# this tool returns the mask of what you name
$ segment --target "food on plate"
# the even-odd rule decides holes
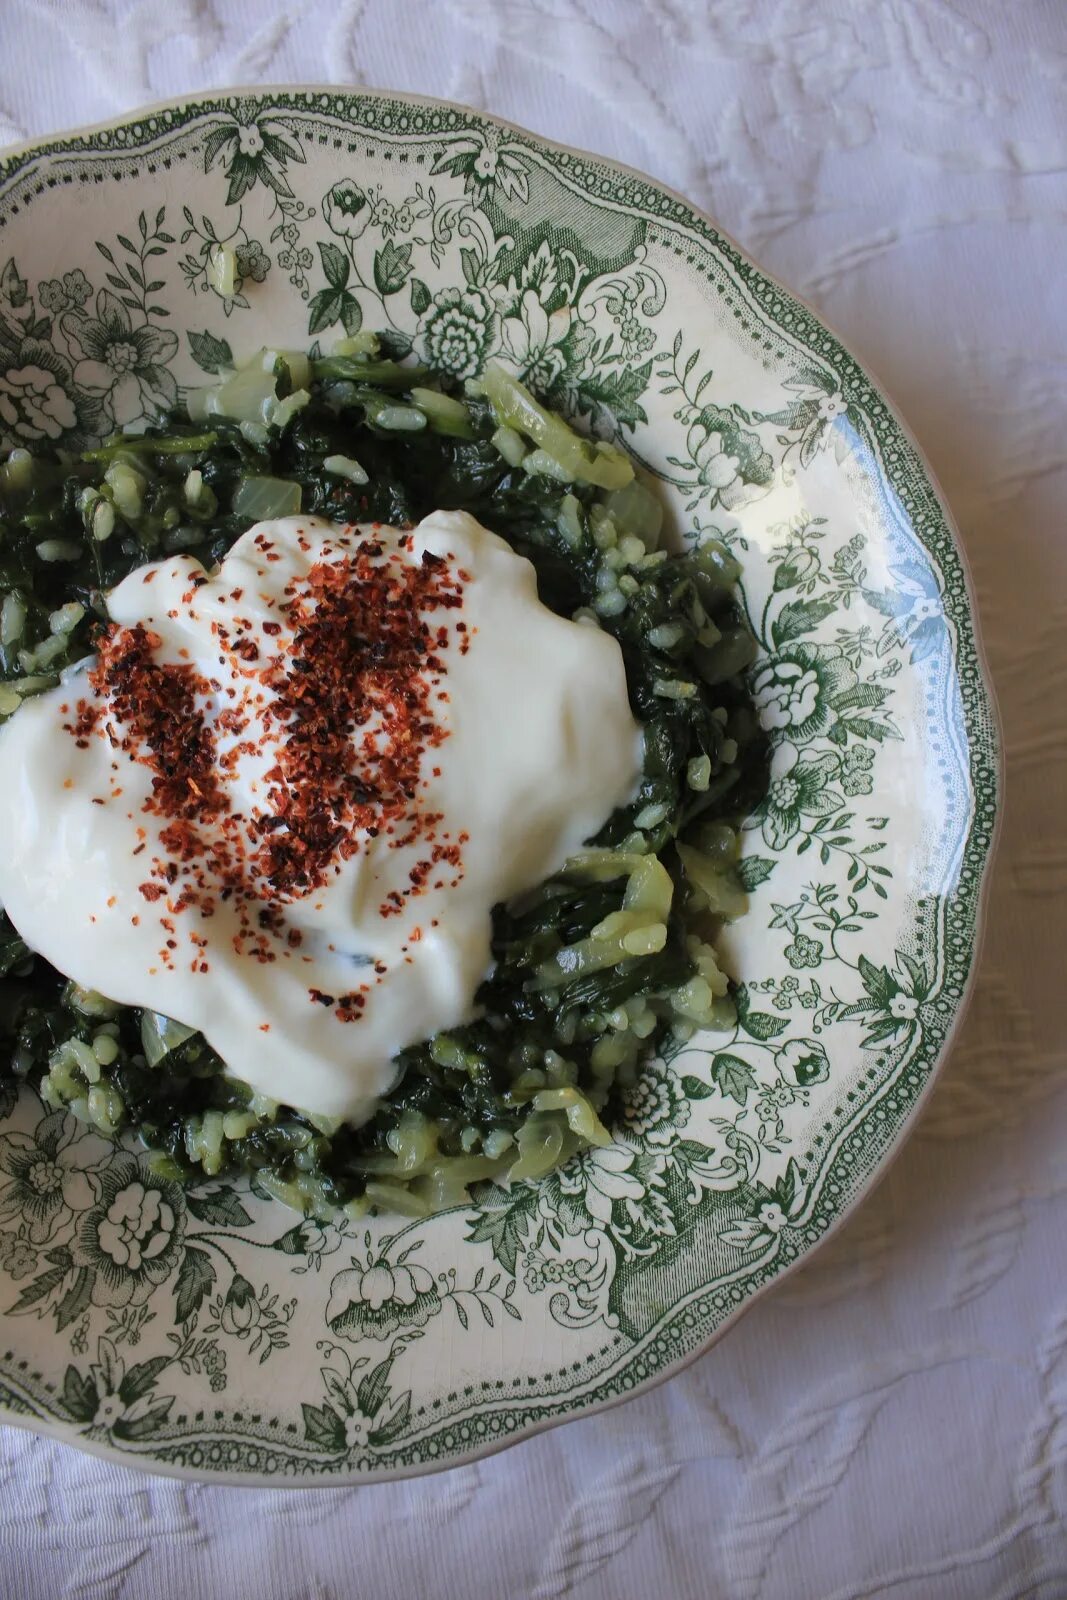
[[[732,1001],[713,946],[719,922],[742,911],[735,826],[757,793],[764,750],[743,682],[755,649],[732,598],[736,561],[716,540],[676,554],[662,547],[662,507],[623,449],[581,436],[499,365],[460,388],[362,334],[327,355],[269,351],[186,397],[184,410],[76,456],[10,449],[0,467],[0,902],[0,1043],[16,1077],[106,1134],[138,1133],[159,1170],[186,1180],[248,1170],[256,1190],[316,1214],[380,1206],[414,1214],[462,1200],[472,1182],[535,1179],[584,1146],[607,1142],[612,1100],[660,1046],[731,1020]]]

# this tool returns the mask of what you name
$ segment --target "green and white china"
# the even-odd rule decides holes
[[[4,1102],[0,1141],[0,1404],[8,1419],[153,1470],[239,1481],[361,1483],[450,1464],[626,1396],[692,1357],[847,1214],[900,1141],[947,1048],[972,976],[982,889],[998,813],[998,748],[967,582],[950,524],[918,453],[878,389],[830,331],[687,204],[649,179],[451,105],[386,94],[286,90],[191,99],[23,148],[0,160],[0,432],[11,442],[84,445],[175,402],[182,390],[266,344],[305,348],[365,329],[388,329],[435,366],[465,378],[499,357],[565,412],[624,443],[660,477],[679,539],[723,538],[743,560],[743,601],[762,650],[751,684],[775,750],[770,790],[744,832],[749,911],[725,936],[740,1018],[732,1035],[699,1037],[649,1068],[622,1112],[614,1139],[537,1184],[484,1188],[473,1205],[434,1216],[322,1225],[219,1181],[186,1193],[27,1094]],[[237,279],[223,295],[211,267],[218,242],[235,249]]]

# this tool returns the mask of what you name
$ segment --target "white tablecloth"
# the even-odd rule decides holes
[[[812,301],[883,380],[931,459],[960,525],[973,568],[1006,731],[1010,795],[979,989],[961,1040],[914,1138],[874,1196],[835,1240],[689,1371],[627,1406],[556,1430],[487,1461],[405,1485],[296,1492],[233,1490],[150,1479],[13,1430],[0,1430],[0,1594],[15,1597],[307,1600],[425,1596],[704,1600],[1064,1600],[1067,1585],[1067,1237],[1067,1102],[1062,1021],[1067,933],[1067,528],[1063,514],[1067,425],[1067,9],[1057,0],[509,0],[0,0],[0,143],[102,117],[173,92],[253,81],[367,83],[455,98],[652,172],[708,209],[766,266]]]

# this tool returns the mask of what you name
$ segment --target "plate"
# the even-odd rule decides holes
[[[185,1193],[25,1093],[0,1124],[0,1404],[6,1419],[155,1471],[233,1481],[360,1483],[447,1466],[628,1395],[691,1359],[843,1219],[897,1148],[948,1046],[967,993],[1000,793],[995,725],[962,558],[928,470],[882,393],[828,329],[686,202],[649,178],[450,104],[384,93],[281,89],[183,100],[15,151],[0,162],[0,427],[19,440],[93,441],[267,342],[305,347],[366,325],[405,335],[432,364],[466,378],[494,355],[508,361],[563,410],[621,438],[660,477],[680,538],[722,537],[743,559],[743,601],[762,649],[751,682],[775,751],[769,793],[745,831],[744,873],[752,908],[725,940],[740,1012],[733,1035],[698,1038],[645,1072],[607,1149],[591,1151],[535,1186],[487,1190],[475,1204],[430,1218],[319,1225],[217,1181]],[[236,249],[238,281],[224,300],[208,275],[208,251],[221,239]]]

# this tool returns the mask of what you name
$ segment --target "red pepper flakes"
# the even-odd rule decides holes
[[[303,895],[325,882],[330,869],[360,850],[359,832],[401,821],[421,832],[429,820],[414,809],[422,754],[448,736],[431,715],[425,672],[445,670],[431,650],[433,635],[425,613],[462,606],[462,593],[445,565],[382,566],[380,544],[364,540],[353,553],[315,564],[300,587],[290,583],[284,610],[294,634],[291,649],[263,677],[277,695],[262,713],[268,728],[281,725],[277,764],[267,773],[271,819],[281,820],[266,836],[257,864],[269,885],[282,896]]]
[[[196,696],[205,692],[205,680],[190,666],[156,661],[153,653],[163,643],[158,635],[139,623],[127,628],[111,625],[101,642],[99,659],[87,678],[100,700],[78,703],[78,719],[71,729],[78,741],[96,730],[105,703],[124,730],[117,746],[153,770],[153,811],[168,816],[208,817],[228,804],[214,777],[214,738],[195,705]],[[107,730],[115,744],[114,730],[109,720]]]
[[[339,997],[338,1004],[334,1012],[335,1017],[342,1022],[358,1021],[366,1003],[366,995],[361,992],[352,992]]]
[[[152,770],[152,793],[143,810],[165,821],[159,839],[166,856],[154,858],[140,894],[151,904],[182,879],[180,892],[167,905],[176,914],[193,907],[206,919],[221,901],[237,909],[240,931],[232,937],[235,951],[269,963],[301,945],[300,931],[286,928],[279,902],[301,899],[325,885],[361,847],[363,837],[388,836],[395,847],[425,839],[427,854],[410,873],[411,888],[388,895],[381,916],[401,914],[406,897],[421,893],[435,863],[461,866],[459,847],[436,843],[441,814],[418,810],[420,767],[424,753],[448,737],[435,718],[432,693],[445,673],[450,631],[433,614],[463,606],[462,586],[444,559],[427,552],[417,566],[406,562],[372,539],[352,549],[327,544],[306,577],[290,581],[279,609],[290,636],[264,665],[247,617],[211,626],[235,675],[256,680],[272,694],[242,690],[243,700],[209,722],[201,706],[220,683],[202,676],[185,660],[179,665],[155,659],[162,640],[143,624],[108,628],[88,680],[96,698],[77,702],[75,722],[65,725],[81,749],[95,733]],[[265,776],[266,796],[249,817],[233,814],[225,782],[242,757],[268,749],[276,758]],[[366,1003],[362,992],[338,997],[335,1013],[341,1021],[357,1020]],[[261,740],[246,738],[253,705],[265,728]],[[207,971],[202,938],[193,935],[198,954],[192,970]],[[187,607],[208,578],[197,575],[182,600]],[[280,559],[262,534],[255,540],[267,561]],[[217,734],[234,736],[234,745],[220,755]],[[268,622],[262,632],[277,639],[283,623]],[[135,855],[145,850],[146,829],[139,827]],[[159,954],[168,965],[173,936]]]

